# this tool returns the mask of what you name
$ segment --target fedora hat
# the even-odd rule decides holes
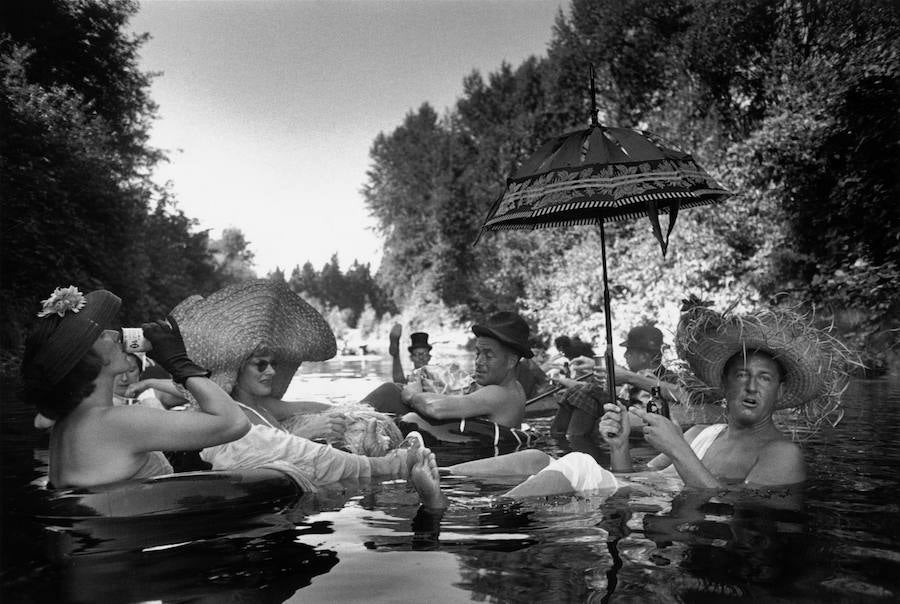
[[[59,317],[57,326],[46,342],[36,353],[33,360],[33,365],[48,384],[55,384],[68,374],[77,363],[92,347],[94,343],[104,330],[110,328],[121,305],[121,298],[106,290],[97,290],[84,295],[74,285],[64,288],[56,288],[49,298],[42,301],[42,309],[37,315],[40,320],[53,320]]]
[[[641,350],[654,353],[661,353],[663,345],[663,335],[662,331],[655,327],[648,325],[633,327],[628,333],[625,341],[620,344],[620,346]]]
[[[722,313],[697,305],[682,315],[676,333],[676,350],[679,356],[687,361],[696,376],[716,392],[719,396],[724,396],[723,373],[728,360],[740,353],[762,351],[772,356],[782,368],[783,395],[776,405],[776,409],[805,408],[809,416],[836,410],[848,379],[848,364],[859,364],[855,355],[843,344],[824,330],[814,327],[810,317],[785,309],[763,309],[742,315]]]
[[[172,313],[178,323],[189,355],[193,360],[211,371],[211,378],[228,393],[232,391],[241,367],[257,350],[264,348],[273,354],[280,366],[272,382],[272,395],[278,398],[283,396],[302,361],[321,361],[333,357],[336,352],[336,341],[331,329],[321,314],[294,292],[282,281],[258,279],[227,286],[205,298],[198,295],[191,296],[177,305]]]
[[[532,358],[534,354],[529,345],[529,327],[523,318],[515,312],[503,311],[491,315],[484,323],[472,325],[472,331],[476,336],[496,339],[516,352],[524,358]]]
[[[431,351],[432,347],[428,342],[428,334],[424,332],[413,332],[410,336],[411,345],[407,348],[410,353],[416,348],[425,348]]]

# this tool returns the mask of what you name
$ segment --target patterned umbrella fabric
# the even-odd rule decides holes
[[[481,230],[527,229],[600,223],[648,216],[664,254],[679,209],[721,202],[730,194],[699,166],[690,155],[667,146],[652,133],[625,128],[614,128],[596,125],[554,138],[527,159],[507,182],[505,191],[491,208]],[[658,217],[662,212],[670,215],[667,233],[663,237]]]

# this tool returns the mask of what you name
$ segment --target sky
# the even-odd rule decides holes
[[[150,145],[169,151],[170,162],[159,167],[155,179],[171,183],[179,208],[217,239],[224,228],[239,227],[249,242],[259,277],[279,267],[289,276],[292,268],[309,260],[318,271],[336,252],[343,271],[355,260],[378,269],[382,244],[360,192],[366,181],[370,146],[379,132],[390,133],[426,101],[441,114],[451,108],[462,91],[462,79],[476,68],[484,77],[506,61],[515,67],[531,55],[545,56],[555,18],[567,0],[143,0],[129,27],[136,33],[150,33],[151,39],[141,48],[140,70],[158,72],[150,92],[160,111],[151,133]]]

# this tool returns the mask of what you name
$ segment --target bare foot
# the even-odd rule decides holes
[[[447,508],[447,500],[440,488],[440,480],[438,468],[434,454],[428,448],[421,448],[415,453],[416,461],[409,473],[409,480],[413,485],[419,496],[421,504],[430,508]]]
[[[396,358],[399,354],[399,342],[402,332],[402,327],[399,323],[395,323],[392,327],[389,334],[389,355]]]

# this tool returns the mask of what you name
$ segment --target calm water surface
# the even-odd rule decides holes
[[[301,500],[281,514],[254,519],[240,526],[213,527],[218,535],[201,540],[171,538],[172,546],[142,550],[131,533],[119,541],[78,543],[88,553],[72,556],[71,537],[30,521],[24,488],[45,470],[46,438],[31,429],[31,414],[17,401],[12,384],[2,384],[2,602],[114,602],[121,601],[208,602],[721,602],[884,602],[900,600],[900,512],[898,482],[900,454],[900,382],[884,379],[854,382],[847,396],[845,420],[834,430],[823,431],[804,445],[811,472],[801,510],[779,509],[770,503],[680,493],[674,484],[642,478],[610,498],[558,498],[520,503],[498,501],[495,497],[517,481],[447,477],[442,484],[452,503],[442,518],[423,512],[404,482],[342,484]],[[355,401],[389,374],[389,365],[380,358],[306,365],[287,394],[291,397]],[[436,450],[442,466],[493,451]],[[566,443],[547,440],[541,447],[552,454],[564,453]],[[550,419],[534,419],[533,424],[546,429]]]

